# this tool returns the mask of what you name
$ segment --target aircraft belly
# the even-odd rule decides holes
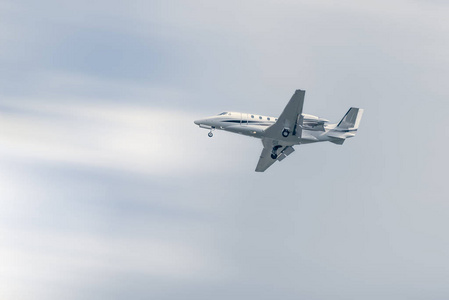
[[[248,136],[259,138],[262,138],[262,134],[264,130],[268,127],[264,126],[259,126],[237,125],[235,126],[230,126],[223,128],[223,130]]]
[[[301,143],[309,143],[325,141],[329,140],[325,133],[323,132],[313,131],[303,130],[301,138]]]

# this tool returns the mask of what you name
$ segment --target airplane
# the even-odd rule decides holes
[[[281,161],[294,152],[294,145],[308,144],[327,141],[341,146],[347,138],[354,137],[359,126],[363,113],[363,109],[351,107],[338,124],[330,124],[328,120],[311,115],[302,113],[303,109],[305,90],[297,89],[280,116],[278,118],[238,112],[223,112],[217,115],[194,121],[195,124],[202,128],[209,130],[208,136],[212,138],[214,129],[222,130],[253,137],[258,138],[262,140],[263,148],[255,172],[263,172],[277,161]]]

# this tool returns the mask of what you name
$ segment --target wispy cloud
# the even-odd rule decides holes
[[[127,299],[131,298],[174,299],[184,298],[205,299],[281,299],[378,298],[411,299],[448,298],[448,222],[445,178],[447,161],[446,119],[448,86],[447,4],[436,1],[396,0],[364,1],[303,0],[232,1],[155,1],[133,0],[120,3],[108,1],[0,1],[0,299]],[[260,141],[219,131],[212,140],[192,120],[225,110],[278,115],[295,88],[307,89],[305,112],[337,121],[350,105],[367,109],[358,137],[342,147],[327,144],[298,146],[296,153],[266,174],[253,173],[261,148]]]
[[[167,174],[173,175],[200,172],[213,172],[214,168],[220,168],[221,172],[225,169],[229,168],[229,164],[217,161],[207,165],[202,164],[204,150],[192,141],[202,134],[206,137],[206,132],[197,128],[192,121],[203,116],[187,112],[165,110],[142,106],[95,102],[91,104],[76,101],[60,104],[49,101],[2,101],[0,124],[0,151],[4,157],[28,160],[39,160],[51,163],[66,163],[160,175]],[[224,142],[218,140],[214,146],[218,156],[228,148],[222,148]],[[234,163],[238,163],[243,158],[234,157]]]

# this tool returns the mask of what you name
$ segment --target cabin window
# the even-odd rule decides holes
[[[259,116],[259,119],[262,120],[262,116]]]
[[[275,121],[279,120],[277,119],[276,117]]]
[[[251,115],[251,118],[254,118],[254,115]]]
[[[270,121],[270,117],[267,117],[267,120]]]

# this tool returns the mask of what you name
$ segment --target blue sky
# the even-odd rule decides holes
[[[66,3],[47,1],[0,1],[0,258],[0,297],[6,299],[212,299],[447,299],[449,274],[448,204],[446,186],[448,135],[446,116],[449,95],[445,80],[449,74],[447,4],[439,1],[288,1],[126,1],[81,1]],[[261,141],[218,131],[212,140],[192,120],[227,110],[277,116],[297,88],[307,90],[304,111],[337,122],[351,105],[366,109],[358,136],[342,145],[324,144],[300,146],[292,156],[261,174],[253,172],[261,150]]]

